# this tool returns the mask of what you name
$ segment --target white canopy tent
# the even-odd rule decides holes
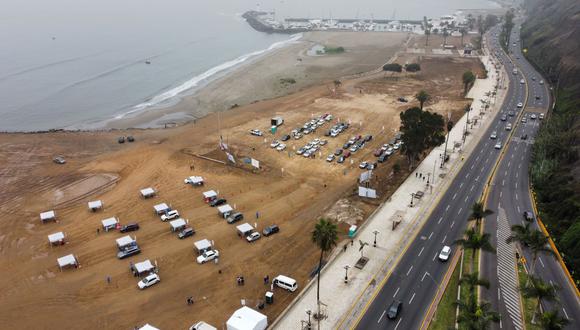
[[[40,213],[40,220],[43,222],[51,221],[55,221],[56,219],[56,214],[54,210],[50,210],[52,211],[48,211]]]
[[[156,191],[153,188],[149,187],[148,188],[142,189],[140,190],[141,196],[145,198],[149,198],[154,196],[156,195]]]
[[[111,230],[116,228],[119,222],[119,221],[116,217],[112,217],[110,218],[109,218],[102,220],[102,225],[104,230],[107,231]]]
[[[208,202],[215,198],[217,198],[218,194],[214,190],[210,190],[210,191],[203,192],[203,197],[206,202]]]
[[[210,241],[206,239],[205,239],[194,242],[194,245],[198,252],[200,254],[212,248],[212,245]]]
[[[245,306],[235,311],[233,315],[229,318],[226,324],[228,330],[262,330],[266,329],[268,325],[267,316],[260,313],[246,306]]]
[[[243,236],[249,235],[254,229],[250,224],[246,223],[239,225],[236,227],[239,234]]]
[[[229,216],[230,213],[234,211],[234,210],[229,204],[225,204],[218,207],[218,213],[225,218],[225,217]]]
[[[88,207],[91,211],[95,212],[103,207],[103,204],[101,200],[97,200],[95,201],[89,201],[88,203]]]
[[[146,260],[138,263],[136,263],[132,266],[132,270],[134,274],[134,275],[139,276],[150,272],[154,270],[155,266],[153,265],[149,259]]]
[[[161,330],[149,324],[145,324],[145,325],[139,328],[139,330]]]
[[[158,215],[162,215],[171,210],[171,209],[166,203],[162,203],[154,206],[155,213]]]
[[[65,236],[63,232],[59,232],[55,233],[48,235],[48,239],[51,245],[60,245],[64,244],[64,242]]]
[[[204,180],[203,177],[199,176],[191,176],[186,179],[185,178],[185,183],[194,185],[195,186],[203,185],[204,184]]]
[[[74,255],[73,254],[69,254],[69,255],[58,258],[57,261],[60,269],[62,270],[62,269],[67,267],[72,266],[76,268],[78,265],[78,263]]]
[[[124,236],[116,240],[117,245],[120,249],[122,248],[136,243],[136,241],[128,235],[126,236]]]
[[[171,231],[175,232],[180,230],[187,226],[187,223],[184,219],[180,218],[179,218],[172,221],[170,221]]]

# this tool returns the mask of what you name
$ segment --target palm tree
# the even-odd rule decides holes
[[[490,241],[490,234],[486,233],[481,234],[474,229],[475,228],[471,228],[465,231],[465,238],[460,239],[456,240],[453,244],[461,245],[463,249],[472,249],[470,273],[473,273],[473,267],[474,267],[476,251],[480,249],[488,252],[495,253],[495,248],[491,245]]]
[[[467,32],[468,31],[464,28],[462,28],[458,31],[461,33],[461,45],[463,48],[464,44],[464,36]]]
[[[420,102],[420,109],[423,110],[424,103],[428,101],[430,99],[430,95],[424,90],[420,90],[415,96],[416,100]]]
[[[520,245],[524,246],[528,246],[529,244],[529,238],[532,231],[531,224],[529,222],[524,225],[514,225],[511,227],[512,235],[511,235],[506,239],[506,243],[518,242]]]
[[[532,323],[535,323],[535,319],[536,315],[541,315],[541,304],[542,300],[553,302],[558,300],[557,292],[560,288],[556,285],[553,285],[545,282],[540,278],[533,275],[529,275],[529,283],[521,289],[522,295],[526,298],[533,299],[537,299],[537,301],[534,315],[532,319]]]
[[[469,287],[471,292],[473,293],[475,289],[476,286],[481,286],[487,288],[485,289],[489,289],[490,284],[489,281],[483,278],[479,278],[479,273],[477,272],[472,272],[474,273],[467,274],[461,277],[459,281],[460,284],[465,284]]]
[[[472,71],[468,70],[470,71],[465,71],[462,77],[462,79],[464,86],[464,94],[467,94],[467,91],[470,86],[475,82],[476,78]]]
[[[540,230],[534,230],[529,233],[527,244],[529,248],[532,252],[532,264],[530,269],[530,273],[534,274],[535,267],[538,256],[540,252],[544,252],[551,255],[554,255],[554,251],[548,246],[549,240]]]
[[[445,26],[443,29],[444,45],[443,43],[444,47],[446,45],[446,41],[448,36],[449,35],[448,30]]]
[[[431,33],[431,32],[430,28],[426,28],[428,29],[425,29],[426,41],[425,46],[428,46],[429,41],[429,37]]]
[[[468,302],[458,301],[454,304],[459,308],[459,315],[457,318],[457,322],[469,330],[484,330],[489,329],[490,322],[499,322],[500,318],[499,314],[491,309],[491,304],[485,301],[478,304],[477,299],[474,294],[470,294],[467,299]]]
[[[552,311],[547,311],[539,316],[539,324],[542,329],[547,330],[561,330],[565,328],[569,324],[569,320],[559,315],[557,309]]]
[[[334,246],[336,246],[338,238],[337,233],[337,226],[333,223],[325,219],[320,219],[318,223],[316,223],[314,231],[312,233],[312,241],[320,248],[321,252],[319,261],[319,265],[317,271],[317,292],[318,314],[320,317],[320,275],[324,254],[326,252],[331,251]]]
[[[493,211],[489,210],[490,209],[485,209],[483,202],[477,202],[472,205],[472,210],[468,221],[475,220],[478,228],[480,225],[481,220],[485,218],[487,216],[493,214]]]

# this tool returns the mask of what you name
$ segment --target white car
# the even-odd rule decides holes
[[[259,232],[252,232],[251,234],[246,237],[247,241],[249,242],[253,242],[259,239],[261,236]]]
[[[540,85],[543,85],[544,83],[543,79],[542,81],[541,79],[539,82]]]
[[[321,145],[319,146],[323,146],[327,144],[329,142],[326,140],[321,140],[319,144]]]
[[[214,259],[219,257],[219,251],[217,250],[209,250],[207,251],[206,251],[201,255],[197,257],[197,263],[202,264],[210,261]]]
[[[161,216],[161,221],[165,221],[163,222],[177,218],[180,216],[177,210],[172,210],[167,212]]]
[[[250,130],[250,134],[256,136],[261,136],[264,134],[259,130],[255,129],[251,129],[253,130]]]
[[[536,114],[531,114],[530,118],[532,119],[536,119],[537,118]]]
[[[272,141],[271,145],[270,143],[271,148],[276,148],[279,144],[280,146],[280,142],[277,140],[273,140],[275,141]]]
[[[523,102],[522,104],[521,102],[517,104],[518,109],[519,108],[522,108],[523,106]]]
[[[521,79],[520,82],[520,84],[525,84],[525,83],[524,79]]]
[[[542,120],[544,119],[544,113],[540,113],[539,115],[539,119]]]
[[[331,162],[335,159],[335,155],[334,154],[330,154],[326,159],[327,162]]]
[[[302,134],[298,133],[294,135],[294,139],[297,140],[301,138],[302,136]]]
[[[303,153],[303,157],[308,158],[310,157],[312,153],[309,151],[307,151]]]
[[[495,131],[494,130],[490,136],[491,139],[497,139],[497,132]]]
[[[364,161],[360,163],[359,166],[360,169],[366,169],[367,165],[368,167],[368,162]]]
[[[511,123],[508,123],[505,128],[508,132],[509,131],[513,128],[512,127]]]
[[[502,144],[501,141],[499,141],[495,144],[494,148],[496,149],[500,149],[502,148]]]
[[[282,143],[280,143],[276,148],[276,150],[281,151],[283,151],[286,147],[286,145]]]
[[[440,261],[446,261],[448,260],[450,255],[451,255],[451,248],[448,246],[444,246],[441,251],[438,257]]]
[[[154,273],[147,276],[140,281],[138,283],[138,288],[142,290],[151,286],[159,282],[160,282],[160,277],[156,274]]]

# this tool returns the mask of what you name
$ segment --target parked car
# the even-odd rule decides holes
[[[285,135],[280,139],[283,141],[287,141],[291,138],[290,135]]]
[[[440,261],[446,261],[448,260],[451,253],[451,248],[448,246],[444,246],[441,251],[438,257]]]
[[[340,148],[339,148],[335,150],[334,155],[337,156],[341,155],[343,152],[344,151]]]
[[[509,131],[513,128],[512,127],[511,123],[508,123],[505,128],[508,132]]]
[[[140,248],[136,245],[133,245],[122,250],[117,253],[117,255],[118,259],[122,259],[135,255],[139,254],[141,252]]]
[[[366,169],[368,170],[372,170],[377,168],[378,167],[378,163],[376,162],[369,162],[367,165]]]
[[[238,212],[236,212],[227,217],[226,221],[231,224],[244,219],[244,217],[242,213]]]
[[[397,100],[400,102],[405,103],[409,102],[408,101],[407,99],[403,97],[399,97]]]
[[[367,142],[371,141],[373,137],[371,136],[373,135],[367,135],[364,137],[364,141]]]
[[[140,281],[139,280],[138,285],[139,289],[144,289],[149,287],[155,284],[160,282],[160,277],[156,274],[154,273],[147,276]]]
[[[178,233],[178,237],[179,239],[183,239],[194,235],[195,234],[195,230],[189,226]]]
[[[343,150],[344,148],[345,150],[349,148],[351,148],[349,147],[353,144],[349,142],[351,141],[347,141],[343,146]]]
[[[161,220],[165,222],[166,221],[178,218],[179,216],[179,212],[176,210],[171,210],[165,213],[166,214],[161,215]]]
[[[228,201],[225,199],[221,198],[217,198],[213,200],[208,204],[212,207],[216,207],[224,204]]]
[[[538,118],[541,120],[545,119],[544,118],[544,113],[540,113]]]
[[[272,149],[273,148],[275,148],[281,143],[277,140],[273,140],[270,145]]]
[[[364,161],[360,163],[359,166],[360,169],[366,169],[366,168],[368,164],[368,162]]]
[[[530,117],[532,120],[535,120],[537,117],[535,113],[532,113]]]
[[[373,155],[376,157],[378,157],[382,155],[383,151],[382,149],[378,149],[374,151]]]
[[[527,134],[522,134],[521,139],[522,140],[527,140],[528,136]]]
[[[53,158],[53,162],[57,164],[65,164],[66,162],[65,158],[62,156],[57,156]]]
[[[265,236],[269,236],[279,232],[279,228],[278,226],[274,224],[267,227],[263,230],[263,235]]]
[[[345,159],[345,158],[343,155],[341,156],[337,159],[337,163],[344,163]]]
[[[350,147],[349,150],[349,151],[353,153],[357,151],[358,150],[358,146],[356,145],[354,145]]]
[[[297,155],[299,155],[303,154],[306,150],[306,148],[302,147],[303,148],[299,148],[296,152]]]
[[[526,123],[527,121],[527,117],[525,116],[523,116],[521,120],[522,123]]]
[[[351,155],[350,151],[345,151],[343,154],[343,155],[345,159],[350,157]]]
[[[326,160],[327,162],[331,162],[335,159],[335,155],[333,154],[331,154],[327,156]]]
[[[134,142],[135,140],[133,136],[127,136],[127,141],[130,142]]]
[[[250,134],[256,136],[263,136],[263,133],[259,130],[255,129],[251,129],[253,130],[250,130]]]
[[[281,151],[283,151],[286,147],[286,145],[282,143],[280,143],[276,148],[276,150]]]
[[[209,250],[207,251],[206,251],[201,255],[197,257],[197,263],[202,264],[210,261],[214,259],[219,257],[219,251],[217,250]]]
[[[249,242],[253,242],[259,239],[261,236],[259,232],[252,232],[251,234],[246,237],[247,241]]]
[[[118,138],[118,143],[120,144],[125,143],[125,137],[123,136]]]
[[[320,140],[320,146],[323,146],[327,144],[329,142],[326,140]]]
[[[539,82],[540,85],[543,85],[544,83],[543,79],[542,81],[541,79]]]
[[[402,309],[402,303],[403,302],[394,300],[391,304],[388,309],[387,317],[390,319],[396,319],[401,311]]]
[[[125,225],[121,227],[120,232],[123,233],[134,231],[138,230],[140,228],[138,223],[131,223],[126,225]]]
[[[383,163],[384,162],[388,159],[388,155],[386,154],[382,154],[382,155],[377,158],[379,159],[377,159],[379,163]]]

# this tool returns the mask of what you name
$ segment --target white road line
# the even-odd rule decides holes
[[[435,232],[431,232],[431,233],[428,238],[428,239],[432,239],[431,238],[434,233]],[[519,212],[519,211],[518,210],[518,212]]]
[[[502,197],[503,191],[500,191],[500,199]]]
[[[541,258],[542,257],[538,257],[538,261],[539,259],[541,266],[542,264],[542,268],[545,268],[545,266]]]
[[[450,207],[450,205],[447,205],[446,207],[446,211],[448,211]]]
[[[470,192],[473,191],[474,187],[474,185],[472,185],[470,191]]]
[[[461,213],[462,209],[461,207],[458,212],[458,215]]]
[[[518,200],[518,195],[516,192],[515,197],[515,199]]]
[[[444,243],[447,237],[447,235],[443,238],[442,243]]]
[[[475,164],[473,164],[470,168],[472,171],[473,169]]]
[[[397,329],[403,318],[400,318],[395,327],[394,330],[398,330]]]
[[[453,201],[457,196],[457,193],[455,193],[452,198]]]
[[[502,184],[500,185],[504,186],[505,182],[505,180],[502,180]]]
[[[462,182],[461,181],[459,188],[463,188],[462,187],[464,183]]]
[[[422,256],[421,255],[424,250],[424,247],[423,246],[418,255],[418,256]]]
[[[498,300],[501,300],[501,291],[499,287],[498,286],[497,291]]]
[[[518,183],[517,181],[515,184],[515,188],[517,189]]]
[[[393,296],[394,299],[395,297],[399,291],[400,289],[400,287],[398,287]]]
[[[439,253],[436,253],[433,258],[432,260],[433,262],[436,258],[438,254]]]
[[[451,229],[454,225],[455,221],[453,221],[450,227]]]
[[[377,323],[381,323],[380,322],[386,313],[386,310],[384,310],[377,322]]]
[[[519,205],[517,207],[517,212],[520,213],[521,213]]]
[[[411,266],[406,274],[408,276],[410,273],[413,267],[413,265],[411,265]]]
[[[464,199],[464,203],[465,201],[466,203],[469,198],[469,195],[465,197],[467,198]]]
[[[519,172],[516,172],[516,178],[518,178],[519,174]]]
[[[466,175],[466,179],[469,178],[470,174],[468,172]]]
[[[568,319],[569,321],[569,317],[565,309],[563,307],[562,310],[567,320]]]
[[[440,217],[437,223],[440,224],[443,219],[443,217]]]
[[[422,277],[421,282],[423,282],[423,281],[427,274],[427,273],[426,271]]]
[[[410,299],[408,304],[410,305],[412,302],[416,294],[417,293],[413,293],[412,297],[410,298],[412,299]]]

